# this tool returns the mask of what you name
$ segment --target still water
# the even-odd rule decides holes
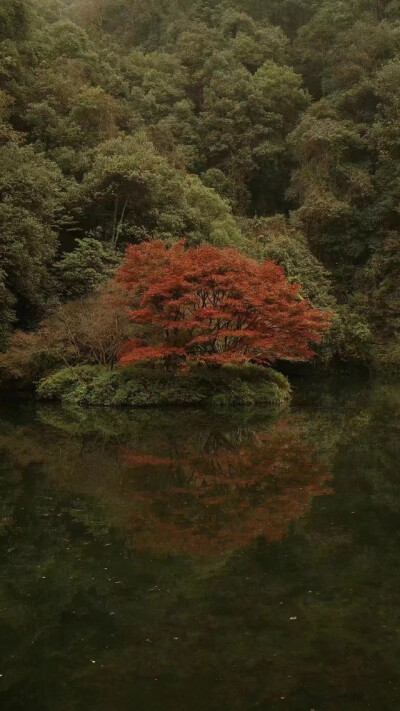
[[[158,412],[84,411],[40,406],[28,401],[0,405],[0,708],[4,711],[253,711],[395,711],[400,708],[400,385],[342,381],[298,385],[293,404],[281,410],[268,409]]]

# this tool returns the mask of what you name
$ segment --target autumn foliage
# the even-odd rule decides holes
[[[186,249],[183,240],[170,247],[160,241],[150,241],[128,247],[124,263],[117,275],[117,280],[124,285],[130,295],[132,321],[143,326],[150,325],[155,328],[150,337],[129,342],[124,347],[120,360],[124,364],[163,359],[166,363],[191,362],[207,365],[218,365],[247,362],[270,363],[277,359],[308,360],[314,355],[310,345],[320,342],[322,332],[329,327],[329,314],[312,308],[308,302],[300,298],[300,286],[288,283],[282,268],[270,260],[260,264],[230,248],[221,249],[207,245]]]

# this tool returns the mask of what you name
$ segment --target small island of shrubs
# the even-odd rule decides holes
[[[120,368],[112,371],[102,366],[78,366],[65,368],[43,379],[37,389],[39,398],[45,400],[58,400],[69,406],[86,406],[131,407],[205,405],[217,406],[267,404],[279,405],[288,399],[291,393],[289,382],[281,373],[250,364],[240,367],[227,365],[217,369],[198,369],[172,375],[164,370],[146,367]]]
[[[160,240],[150,240],[128,247],[124,261],[111,282],[90,296],[59,306],[35,333],[16,332],[7,352],[1,357],[0,365],[10,376],[27,384],[36,382],[38,398],[58,400],[71,405],[129,407],[206,404],[222,405],[266,403],[279,404],[290,397],[290,386],[286,378],[271,367],[275,360],[308,361],[314,356],[311,346],[320,342],[322,334],[329,328],[330,314],[311,307],[310,303],[300,296],[300,286],[288,282],[281,267],[269,259],[259,263],[231,248],[220,248],[205,244],[190,248],[181,240],[171,245]]]

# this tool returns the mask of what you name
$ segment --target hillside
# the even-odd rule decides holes
[[[400,3],[396,0],[89,0],[3,0],[0,10],[0,345],[4,351],[15,329],[33,330],[61,303],[86,296],[113,273],[129,243],[137,243],[149,236],[171,242],[184,237],[190,245],[231,246],[255,259],[271,258],[283,265],[289,280],[302,284],[302,293],[315,307],[334,311],[333,326],[319,352],[320,363],[350,361],[388,369],[400,369]]]

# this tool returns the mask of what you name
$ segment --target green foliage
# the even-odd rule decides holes
[[[135,408],[139,407],[176,405],[180,406],[201,404],[218,406],[237,405],[250,405],[258,403],[280,404],[290,396],[290,387],[284,376],[270,369],[266,370],[256,366],[237,367],[227,366],[215,371],[194,370],[189,373],[173,376],[162,371],[140,368],[125,369],[112,372],[101,367],[79,366],[74,368],[65,368],[42,380],[38,387],[38,398],[45,400],[59,400],[68,405],[127,407]]]
[[[0,352],[4,347],[4,345],[8,340],[15,317],[15,313],[14,309],[15,303],[15,299],[7,286],[7,280],[6,275],[3,269],[0,269]]]
[[[13,141],[15,143],[19,143],[20,139],[20,134],[14,130],[10,122],[12,111],[12,106],[14,102],[12,97],[4,91],[0,90],[0,145],[6,145],[9,141]]]
[[[64,254],[61,259],[55,266],[57,276],[60,287],[60,292],[64,298],[78,298],[84,296],[112,277],[120,261],[120,257],[110,248],[91,236],[78,241],[78,245],[72,252]]]
[[[30,321],[39,313],[43,311],[49,278],[48,269],[56,250],[56,228],[57,215],[61,207],[62,176],[57,166],[43,156],[37,153],[29,146],[21,146],[11,143],[0,148],[0,262],[5,281],[5,288],[12,296],[7,298],[7,305],[1,316],[4,323],[16,320],[10,309],[13,301],[16,305],[16,312],[19,318]]]
[[[332,325],[329,334],[323,342],[319,349],[319,357],[325,364],[329,366],[333,360],[340,362],[365,365],[370,366],[376,359],[377,354],[372,333],[367,320],[361,315],[357,309],[346,306],[338,306],[332,320]]]
[[[300,284],[302,288],[301,292],[303,297],[309,299],[314,307],[327,310],[335,308],[336,300],[331,293],[331,275],[311,251],[303,233],[296,231],[290,223],[282,215],[270,218],[257,219],[245,222],[244,231],[257,243],[261,258],[272,260],[283,266],[286,274],[290,282]]]
[[[1,42],[7,39],[20,39],[24,38],[28,25],[28,8],[29,4],[23,0],[3,0],[0,10],[0,42]]]
[[[218,168],[236,182],[236,203],[239,209],[247,211],[251,200],[255,211],[273,211],[282,199],[282,195],[272,195],[270,186],[275,183],[281,191],[286,163],[284,157],[286,136],[295,125],[301,112],[308,104],[307,95],[301,87],[300,77],[287,67],[283,67],[269,60],[260,66],[254,74],[244,67],[229,67],[227,62],[217,69],[204,93],[204,102],[200,120],[200,130],[203,159],[206,168]]]
[[[363,352],[361,360],[379,358],[386,340],[395,344],[400,336],[397,310],[397,246],[400,232],[400,93],[399,0],[85,0],[3,0],[0,10],[0,319],[1,349],[13,327],[32,328],[61,298],[76,298],[105,278],[112,266],[107,254],[150,236],[172,241],[184,236],[191,244],[229,245],[258,258],[268,254],[284,266],[291,279],[301,281],[304,295],[335,310],[341,346],[329,349],[330,357],[345,357],[344,338],[349,339],[349,353]],[[280,221],[284,215],[287,226],[272,237],[270,218]],[[375,347],[365,351],[367,331]]]
[[[317,349],[317,362],[325,367],[335,362],[347,362],[365,364],[371,363],[376,355],[373,346],[373,337],[365,314],[359,304],[354,303],[354,299],[349,301],[349,305],[341,305],[333,294],[332,275],[314,255],[310,249],[304,234],[295,229],[294,225],[282,216],[247,221],[244,226],[244,232],[257,242],[262,257],[273,260],[282,265],[290,282],[302,284],[301,293],[303,297],[309,299],[312,305],[317,308],[328,310],[332,313],[332,324],[329,332],[324,335],[321,345]]]
[[[82,184],[78,189],[76,198],[79,208],[83,213],[84,224],[90,229],[102,230],[105,239],[113,245],[143,239],[147,234],[165,239],[187,238],[189,243],[196,244],[206,241],[217,246],[244,246],[245,242],[227,204],[212,190],[206,188],[196,176],[188,176],[171,166],[166,159],[159,155],[145,134],[132,137],[122,137],[105,143],[97,150],[91,170],[86,175]]]

